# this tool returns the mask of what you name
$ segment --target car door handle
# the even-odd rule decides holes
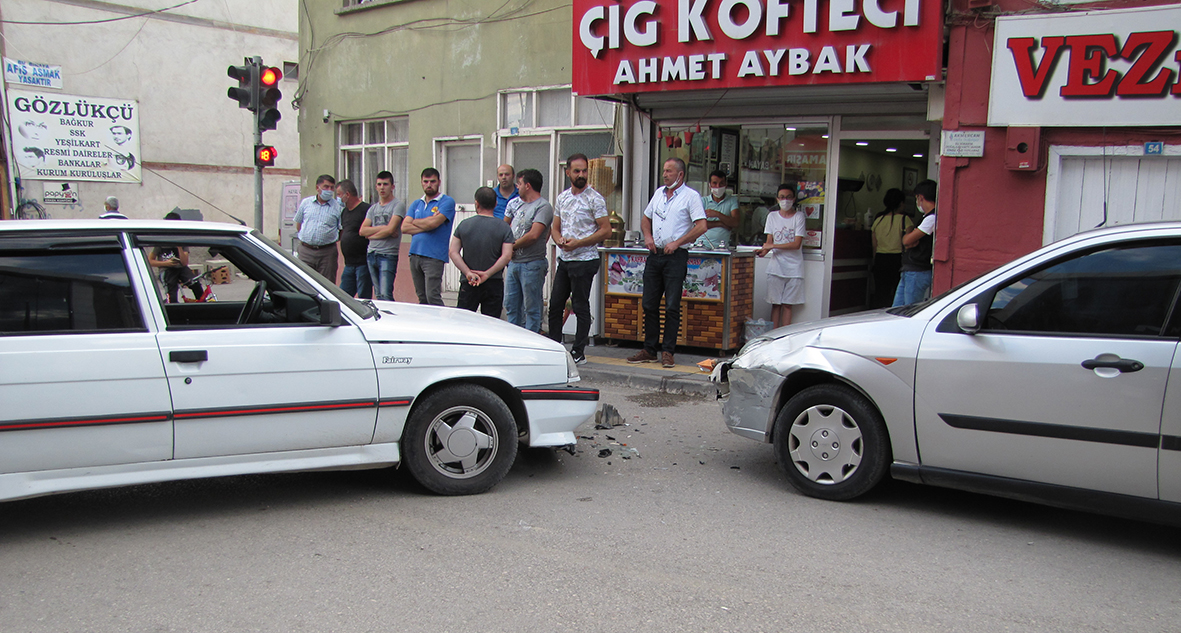
[[[169,357],[171,362],[185,363],[202,362],[208,360],[208,352],[205,350],[185,350],[183,351],[171,351]]]
[[[1081,363],[1082,367],[1089,370],[1093,370],[1097,368],[1111,368],[1119,370],[1121,372],[1134,372],[1142,370],[1144,366],[1143,362],[1129,359],[1109,360],[1087,359]]]

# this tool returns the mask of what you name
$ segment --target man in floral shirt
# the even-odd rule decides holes
[[[573,186],[557,196],[551,233],[558,249],[558,265],[552,285],[548,318],[549,335],[553,340],[561,342],[566,302],[570,299],[577,322],[576,334],[571,353],[577,365],[586,362],[584,353],[591,325],[589,297],[600,262],[597,246],[610,236],[611,229],[604,197],[588,185],[589,161],[584,154],[573,154],[567,161],[566,174]]]

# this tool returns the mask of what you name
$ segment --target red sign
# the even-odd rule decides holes
[[[573,0],[573,91],[582,95],[656,91],[879,82],[917,82],[941,80],[942,8],[941,0]]]

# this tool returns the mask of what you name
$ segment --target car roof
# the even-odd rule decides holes
[[[49,231],[79,231],[92,232],[97,231],[112,232],[142,230],[177,230],[211,232],[221,232],[230,231],[242,233],[251,232],[251,227],[225,223],[196,221],[170,220],[74,219],[51,219],[49,220],[13,220],[0,222],[0,232]]]

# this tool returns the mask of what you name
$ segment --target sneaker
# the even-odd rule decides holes
[[[670,368],[675,367],[674,357],[672,353],[666,352],[662,352],[662,366],[665,368]]]
[[[587,359],[586,359],[585,355],[580,354],[578,355],[572,355],[575,365],[583,365],[587,363]]]
[[[653,363],[657,361],[656,357],[644,350],[642,350],[627,359],[627,362],[632,364],[647,363]]]

